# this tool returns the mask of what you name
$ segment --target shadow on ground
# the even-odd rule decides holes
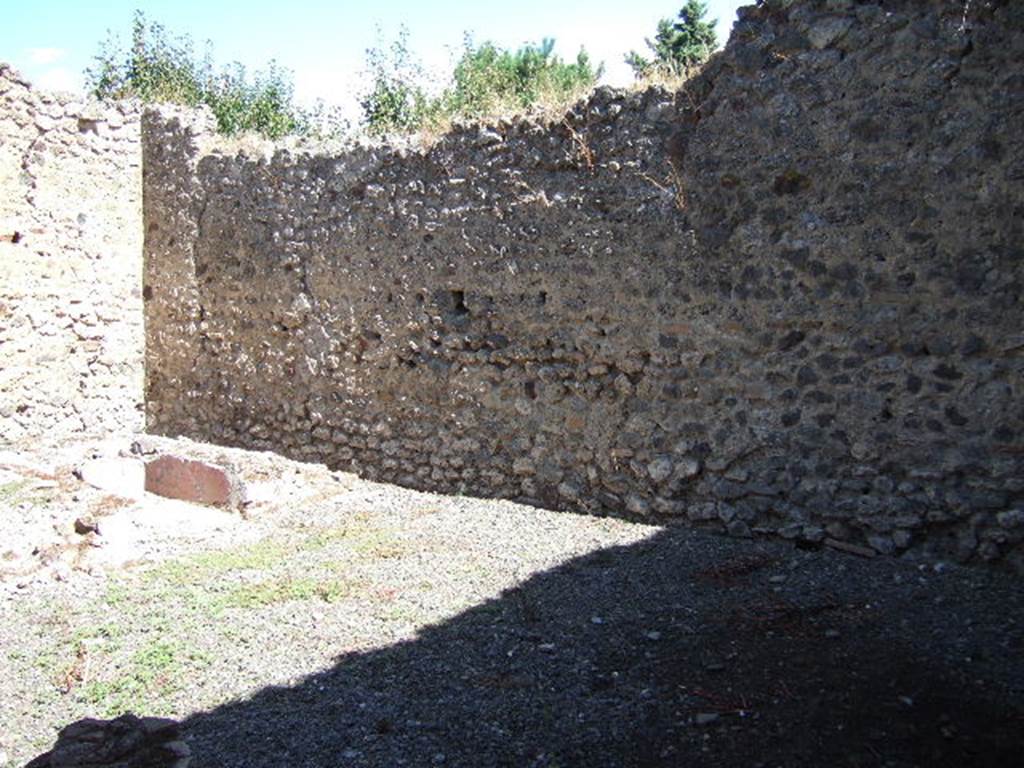
[[[418,639],[374,652],[342,656],[332,669],[311,676],[297,687],[264,689],[250,699],[193,716],[184,723],[196,766],[671,766],[1007,766],[1015,763],[1024,747],[1024,655],[1020,619],[1024,605],[1018,579],[1006,574],[932,569],[894,561],[865,561],[830,551],[805,552],[777,543],[736,542],[671,527],[640,544],[596,552],[534,577],[498,598],[421,632]]]

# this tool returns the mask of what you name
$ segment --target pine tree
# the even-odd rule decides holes
[[[632,50],[626,57],[626,62],[632,67],[637,78],[647,77],[656,74],[677,75],[700,64],[708,58],[717,45],[715,29],[716,20],[706,21],[707,4],[698,0],[689,0],[680,11],[675,22],[670,19],[662,19],[658,23],[654,40],[647,39],[646,43],[654,58],[648,59]]]

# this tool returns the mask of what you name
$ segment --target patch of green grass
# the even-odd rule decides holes
[[[177,640],[159,639],[141,646],[130,658],[121,673],[111,679],[100,679],[87,682],[81,694],[86,702],[98,708],[107,717],[115,717],[127,711],[161,714],[167,711],[167,698],[181,687],[181,678],[186,669],[207,666],[212,662],[210,656]]]
[[[53,501],[55,494],[54,489],[47,487],[40,487],[38,480],[27,478],[21,478],[0,484],[0,504],[11,506],[21,504],[27,504],[33,507],[45,505]]]
[[[9,503],[17,499],[21,492],[29,485],[30,481],[23,479],[19,479],[0,484],[0,502]]]
[[[198,648],[205,647],[211,628],[228,640],[245,640],[234,618],[224,619],[225,612],[253,612],[284,603],[331,603],[360,596],[372,586],[352,575],[353,566],[366,559],[401,557],[408,549],[393,531],[382,529],[374,515],[355,515],[342,526],[309,530],[281,538],[270,538],[230,549],[197,553],[111,578],[101,599],[69,612],[56,609],[39,629],[48,639],[45,651],[17,663],[36,667],[54,684],[47,696],[70,696],[81,706],[108,717],[129,710],[168,715],[183,678],[213,660]],[[411,609],[391,606],[388,621],[414,622]]]
[[[76,644],[80,642],[98,642],[107,645],[116,645],[117,641],[126,634],[123,626],[116,622],[109,621],[101,624],[89,625],[78,628],[72,633],[71,638],[72,643]]]
[[[31,664],[33,667],[47,675],[55,674],[58,667],[64,655],[56,648],[49,648],[44,651],[38,651],[32,659]]]
[[[301,549],[307,551],[313,551],[318,549],[322,549],[334,543],[344,540],[352,535],[353,531],[353,527],[349,526],[344,527],[321,529],[307,536],[302,542]]]
[[[353,542],[352,549],[356,554],[375,559],[393,559],[403,557],[407,552],[406,548],[398,538],[386,531],[370,531],[359,536],[357,540]]]
[[[165,582],[174,585],[207,584],[224,575],[247,571],[267,571],[283,563],[290,558],[323,549],[335,543],[355,537],[355,547],[363,553],[381,549],[383,557],[394,556],[386,551],[384,533],[368,530],[365,518],[356,518],[353,524],[332,528],[318,529],[298,541],[289,542],[268,538],[255,543],[232,549],[203,552],[161,564],[145,572],[144,580],[149,583]],[[108,603],[124,595],[108,594]]]
[[[161,699],[178,687],[176,680],[179,665],[180,647],[172,641],[158,640],[143,646],[133,654],[125,671],[112,679],[91,681],[86,684],[83,696],[89,703],[100,708],[105,716],[112,717],[127,711],[153,711]]]
[[[249,584],[243,584],[234,587],[224,595],[221,602],[224,606],[248,609],[291,601],[322,600],[326,602],[334,602],[349,596],[352,592],[351,584],[336,580],[321,580],[285,577],[281,579],[271,579]]]
[[[407,624],[415,624],[421,621],[422,617],[422,611],[415,606],[398,603],[392,603],[381,608],[377,614],[378,618],[383,621]]]
[[[109,608],[117,608],[130,601],[131,598],[135,591],[124,581],[111,580],[108,584],[103,597],[103,601]]]
[[[105,603],[125,616],[141,616],[145,625],[168,630],[171,625],[186,626],[190,623],[207,623],[227,609],[254,609],[290,601],[320,600],[334,602],[351,595],[355,588],[354,582],[336,575],[343,569],[329,561],[317,567],[326,573],[325,579],[308,575],[316,566],[310,566],[309,555],[353,536],[352,548],[361,554],[383,558],[399,556],[403,553],[388,536],[367,530],[361,525],[320,529],[297,541],[267,539],[238,548],[199,553],[155,566],[135,578],[111,582],[105,596]],[[302,562],[302,575],[291,575],[297,560]],[[174,623],[168,618],[173,613]]]
[[[273,539],[267,538],[253,544],[237,548],[198,553],[181,559],[167,562],[147,571],[143,578],[150,583],[159,581],[182,585],[208,582],[227,573],[251,570],[266,570],[275,566],[295,552],[295,548]]]

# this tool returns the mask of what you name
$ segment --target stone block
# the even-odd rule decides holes
[[[53,749],[31,761],[25,768],[113,768],[129,766],[148,766],[152,768],[187,768],[191,761],[191,750],[181,738],[180,728],[175,721],[152,717],[141,718],[127,713],[113,720],[82,719],[62,728]]]
[[[236,505],[241,496],[238,482],[224,469],[207,463],[171,455],[165,455],[145,463],[145,491],[165,497],[200,504],[223,507]]]

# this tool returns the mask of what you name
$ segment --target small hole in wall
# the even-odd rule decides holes
[[[11,243],[17,244],[21,242],[23,238],[21,233],[17,231],[12,233],[10,239]]]
[[[537,306],[544,306],[547,301],[547,291],[540,291],[537,296]]]
[[[147,301],[152,299],[153,294],[153,290],[151,286],[147,285],[142,288],[142,296],[143,300]]]
[[[452,301],[455,313],[460,315],[464,315],[470,313],[465,303],[465,292],[461,290],[453,290],[451,293]]]
[[[423,236],[423,241],[427,243],[429,243],[433,241],[434,237],[432,234],[428,233]]]
[[[425,300],[425,298],[423,294],[417,294],[416,297],[416,302],[419,306],[420,305],[424,304]]]
[[[148,232],[153,233],[159,231],[159,226],[157,222],[152,222],[148,225],[147,230]]]
[[[536,383],[533,381],[528,381],[524,383],[524,390],[525,396],[531,400],[535,400],[537,398]]]

